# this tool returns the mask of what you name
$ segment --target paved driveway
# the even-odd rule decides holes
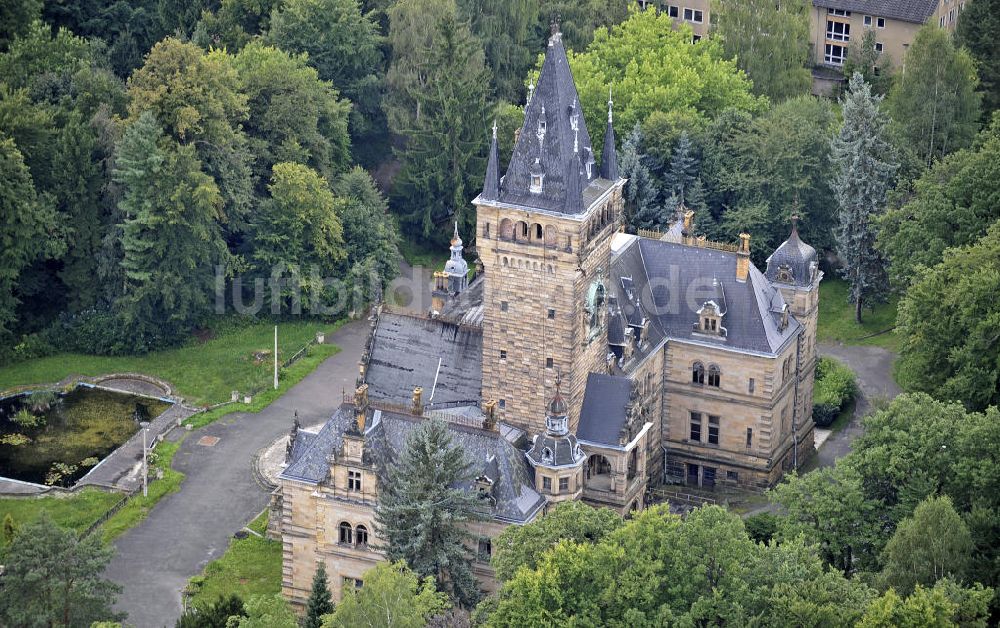
[[[892,377],[893,363],[896,357],[894,353],[883,348],[871,346],[851,346],[839,344],[819,344],[818,349],[819,354],[836,358],[843,362],[855,372],[860,391],[854,413],[849,424],[839,431],[832,433],[823,445],[818,449],[816,462],[818,466],[832,466],[836,460],[844,456],[850,451],[852,442],[864,431],[860,420],[869,413],[872,403],[880,399],[891,399],[902,392]]]
[[[225,551],[232,535],[266,507],[269,499],[268,493],[255,482],[251,468],[252,455],[291,428],[293,413],[297,410],[302,423],[308,425],[324,421],[340,403],[342,390],[353,391],[358,361],[369,330],[369,323],[362,319],[343,326],[328,341],[339,345],[342,351],[322,363],[315,371],[258,414],[235,413],[189,435],[174,458],[173,467],[187,475],[179,492],[162,499],[144,521],[118,538],[115,543],[117,551],[105,575],[124,587],[117,608],[129,612],[128,622],[140,628],[166,626],[173,627],[182,610],[181,592],[188,580]],[[210,448],[197,443],[204,435],[219,437],[219,442]]]

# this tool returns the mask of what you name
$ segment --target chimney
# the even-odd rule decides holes
[[[682,235],[684,244],[690,245],[694,243],[694,211],[688,209],[683,216],[683,228]]]
[[[356,426],[359,432],[363,433],[364,431],[369,404],[368,395],[368,384],[363,384],[356,389],[354,402],[355,408],[355,418]]]
[[[414,389],[412,397],[412,414],[419,416],[423,415],[422,395],[423,389],[419,386]]]
[[[484,430],[492,431],[496,429],[497,417],[496,415],[497,411],[497,401],[494,399],[489,399],[484,406],[485,415],[482,426]]]
[[[748,278],[750,262],[750,242],[751,236],[745,232],[740,234],[740,244],[737,253],[736,279],[740,282],[745,282]]]

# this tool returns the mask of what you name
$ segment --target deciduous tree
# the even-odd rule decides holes
[[[368,626],[372,628],[423,628],[430,617],[447,609],[449,604],[446,596],[435,589],[434,579],[430,577],[421,579],[401,561],[395,562],[381,562],[364,574],[364,587],[346,595],[323,623],[323,628],[352,628],[356,626]]]
[[[983,96],[983,112],[988,117],[1000,107],[1000,44],[995,34],[1000,31],[1000,3],[996,0],[970,0],[959,13],[959,19],[955,34],[955,45],[966,48],[974,60],[980,81],[979,88]]]
[[[902,594],[910,594],[916,585],[932,586],[939,580],[945,578],[962,581],[966,573],[973,548],[972,539],[968,528],[952,505],[951,499],[947,496],[935,497],[931,496],[920,503],[911,516],[901,522],[883,550],[884,576],[889,584]]]

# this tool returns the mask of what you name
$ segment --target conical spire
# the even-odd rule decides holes
[[[606,180],[617,181],[619,177],[619,173],[617,161],[615,137],[612,124],[613,116],[613,101],[611,95],[611,89],[609,86],[608,116],[602,156],[600,175]]]
[[[563,213],[579,213],[583,211],[582,192],[598,175],[597,169],[583,167],[594,154],[579,98],[558,27],[554,23],[552,35],[549,39],[542,68],[525,108],[524,123],[517,139],[498,199],[502,202]],[[485,187],[483,199],[490,200]]]
[[[492,138],[488,158],[486,173],[481,197],[485,200],[498,200],[500,189],[500,180],[496,121],[494,120],[492,131]]]

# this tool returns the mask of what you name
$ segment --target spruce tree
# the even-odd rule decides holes
[[[313,578],[312,589],[307,604],[306,615],[302,624],[303,628],[321,628],[324,616],[333,612],[334,608],[330,591],[324,562],[320,562]]]
[[[684,207],[688,206],[686,199],[690,190],[698,176],[699,165],[697,159],[692,153],[692,144],[686,130],[680,136],[673,152],[667,176],[667,181],[672,192],[677,195],[679,204]]]
[[[642,140],[642,131],[638,122],[623,144],[619,160],[620,175],[627,180],[624,189],[625,217],[632,229],[659,229],[665,222],[664,210],[658,203],[658,193],[645,157],[640,151]]]
[[[977,64],[977,68],[983,100],[983,116],[988,120],[992,112],[1000,108],[1000,43],[997,36],[1000,31],[1000,0],[971,0],[959,14],[959,19],[955,34],[956,44],[967,49]]]
[[[447,424],[443,421],[436,419],[424,422],[411,433],[399,459],[380,461],[383,469],[375,515],[378,536],[386,541],[383,550],[390,561],[404,560],[420,577],[434,577],[439,589],[448,593],[457,602],[468,608],[479,599],[479,588],[471,572],[470,553],[464,542],[471,537],[465,524],[485,518],[478,494],[457,487],[469,486],[471,479],[464,450],[453,442]]]
[[[880,110],[881,97],[874,96],[859,72],[850,79],[849,92],[843,103],[843,126],[832,142],[832,158],[835,172],[833,187],[839,211],[839,223],[836,234],[837,252],[843,266],[840,272],[849,284],[849,300],[855,304],[855,320],[861,324],[863,306],[872,306],[885,301],[888,288],[885,260],[875,246],[878,231],[876,219],[884,211],[887,195],[898,167],[894,150],[887,138],[888,117]]]

